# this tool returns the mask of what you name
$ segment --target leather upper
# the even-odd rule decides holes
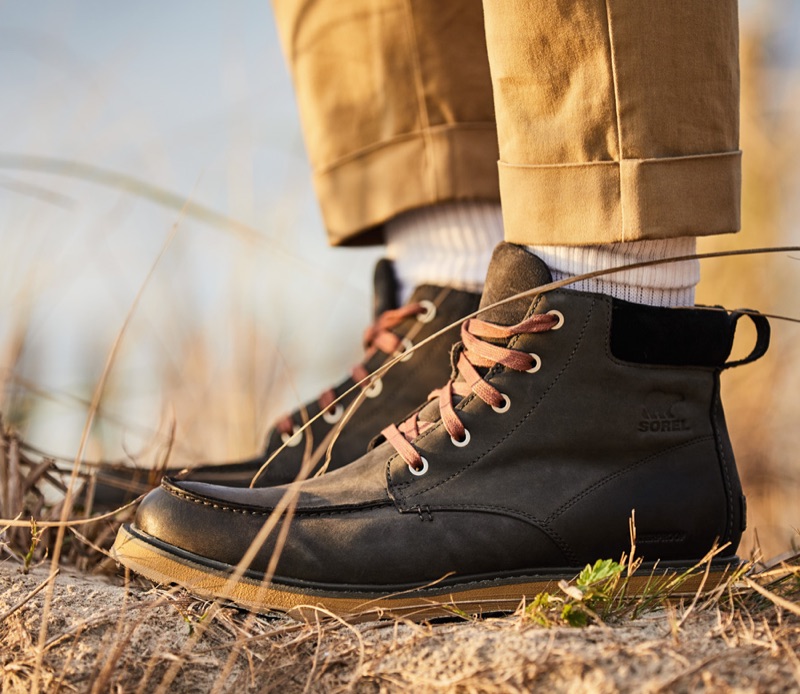
[[[527,301],[515,316],[507,311],[501,318],[518,320],[529,312],[560,311],[565,319],[560,329],[512,337],[507,347],[539,355],[542,366],[536,373],[521,373],[499,366],[489,369],[484,378],[510,399],[509,411],[499,414],[476,396],[465,397],[455,407],[470,436],[470,444],[456,448],[439,420],[412,442],[428,463],[427,473],[417,477],[389,443],[382,443],[350,465],[297,485],[254,489],[223,488],[191,481],[167,482],[141,502],[135,527],[167,544],[216,561],[235,565],[286,493],[298,492],[290,528],[276,571],[276,580],[298,583],[395,587],[436,580],[449,573],[474,578],[579,566],[603,558],[617,559],[630,548],[629,519],[635,511],[638,555],[648,559],[687,561],[701,558],[716,541],[730,544],[727,554],[733,554],[744,526],[743,499],[719,398],[719,373],[725,363],[682,366],[622,361],[610,351],[615,300],[601,295],[559,289]],[[675,325],[692,341],[692,324],[703,324],[699,309],[675,309]],[[272,531],[251,569],[265,571],[278,534]],[[720,324],[718,340],[729,345],[736,321]],[[520,257],[512,246],[504,262],[540,262]]]

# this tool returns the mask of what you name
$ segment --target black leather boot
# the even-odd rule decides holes
[[[200,481],[227,486],[272,486],[293,482],[301,472],[302,463],[306,460],[305,476],[313,476],[322,469],[335,470],[365,454],[370,441],[388,424],[404,417],[426,397],[432,388],[445,382],[450,374],[449,353],[456,331],[420,346],[387,372],[355,389],[356,383],[411,347],[477,310],[481,297],[477,293],[432,285],[417,287],[406,306],[397,306],[397,288],[392,262],[381,259],[375,269],[373,298],[375,321],[364,333],[364,360],[355,367],[348,378],[277,422],[268,433],[264,450],[253,458],[237,462],[207,463],[188,469],[147,470],[121,466],[105,466],[98,474],[93,501],[94,508],[116,508],[146,492],[158,483],[162,473],[169,478]],[[299,428],[321,413],[319,417],[300,433]],[[332,402],[348,391],[353,391],[336,403]]]
[[[181,478],[229,486],[272,486],[293,482],[300,473],[303,460],[309,462],[304,476],[313,476],[324,464],[327,470],[337,469],[363,455],[372,439],[388,424],[405,416],[427,396],[433,384],[441,384],[448,378],[450,370],[448,354],[456,332],[422,345],[386,372],[356,388],[357,383],[403,352],[476,310],[481,298],[479,294],[433,285],[418,286],[405,306],[397,306],[397,289],[391,262],[383,259],[376,267],[374,285],[374,324],[364,332],[364,360],[354,368],[348,378],[279,421],[269,432],[264,452],[252,459],[235,463],[208,464],[188,470]],[[316,417],[314,421],[301,432],[300,427]],[[337,399],[349,391],[348,395],[334,404]]]
[[[759,358],[767,348],[770,330],[765,318],[754,315],[759,340],[750,356],[739,362],[727,362],[740,313],[718,310],[657,308],[628,303],[602,295],[561,289],[493,308],[462,326],[462,343],[453,351],[454,378],[400,426],[389,426],[369,454],[335,472],[289,487],[238,489],[167,479],[142,502],[134,523],[121,529],[113,551],[120,562],[158,582],[180,584],[203,596],[222,596],[255,610],[291,610],[315,604],[341,614],[381,613],[427,615],[448,604],[472,613],[516,608],[522,598],[552,587],[554,580],[574,577],[587,562],[619,556],[630,549],[629,520],[635,510],[638,554],[661,571],[692,566],[715,545],[726,545],[713,570],[736,565],[735,551],[745,524],[745,506],[718,393],[721,370]],[[482,302],[485,306],[550,281],[549,271],[540,260],[520,247],[502,243],[495,252]],[[265,576],[284,521],[283,506],[293,498],[293,516],[273,575]],[[256,540],[246,572],[233,572]]]

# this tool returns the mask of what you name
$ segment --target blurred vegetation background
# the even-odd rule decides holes
[[[107,357],[154,262],[175,224],[178,228],[130,318],[92,430],[86,460],[120,460],[144,467],[159,459],[174,433],[171,466],[253,455],[274,418],[343,375],[360,355],[359,335],[370,318],[371,268],[381,249],[343,250],[327,249],[311,186],[291,90],[267,4],[246,0],[218,3],[182,1],[129,3],[51,2],[0,4],[0,52],[6,68],[0,76],[0,368],[0,409],[6,422],[37,448],[69,460],[75,456],[91,398]],[[742,0],[742,149],[746,152],[742,234],[703,241],[701,251],[799,243],[797,150],[800,146],[799,5],[792,0]],[[749,502],[751,524],[741,552],[746,556],[759,544],[767,557],[789,549],[799,527],[800,451],[800,325],[773,320],[773,347],[765,360],[722,377],[729,423]],[[705,261],[698,301],[798,317],[799,258],[759,256]],[[737,349],[747,352],[752,336],[744,331]]]

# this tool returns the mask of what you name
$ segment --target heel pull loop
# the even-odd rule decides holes
[[[732,311],[734,333],[739,320],[745,316],[751,319],[756,329],[756,342],[754,347],[750,354],[743,359],[727,362],[722,366],[722,370],[733,368],[756,361],[764,355],[769,347],[771,331],[768,319],[757,311],[742,308]]]

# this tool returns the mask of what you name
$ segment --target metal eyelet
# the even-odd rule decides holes
[[[451,441],[454,446],[461,448],[466,447],[470,443],[471,437],[469,430],[465,429],[464,432],[464,438],[460,441],[451,436]]]
[[[402,339],[401,344],[402,347],[395,354],[395,356],[404,355],[400,359],[401,362],[405,362],[409,360],[415,353],[411,351],[413,347],[413,342],[408,338],[406,337]]]
[[[550,330],[558,330],[564,325],[565,321],[564,315],[560,311],[556,310],[549,310],[546,314],[555,316],[558,318],[558,322]]]
[[[429,469],[429,465],[427,459],[421,456],[422,467],[418,470],[410,466],[408,467],[412,475],[418,476],[422,476],[426,474]]]
[[[341,419],[344,412],[344,408],[341,403],[337,403],[335,407],[332,411],[330,409],[326,409],[322,416],[324,421],[330,424],[335,424]]]
[[[423,308],[425,310],[417,315],[417,320],[423,323],[429,323],[435,318],[437,311],[435,304],[428,300],[422,300],[418,302]]]
[[[501,414],[506,412],[509,410],[511,403],[510,397],[504,394],[501,394],[504,400],[504,404],[498,407],[492,405],[492,409],[496,412]]]
[[[364,389],[364,393],[366,397],[371,398],[375,398],[379,396],[383,390],[383,386],[382,379],[378,378],[378,379],[372,382],[368,387]]]
[[[529,369],[526,370],[526,373],[535,373],[539,371],[542,365],[542,360],[537,354],[533,353],[529,353],[533,360],[533,366]]]
[[[281,439],[283,443],[288,447],[294,447],[300,444],[303,438],[302,433],[298,433],[298,428],[294,425],[291,434],[284,432],[281,435]]]

